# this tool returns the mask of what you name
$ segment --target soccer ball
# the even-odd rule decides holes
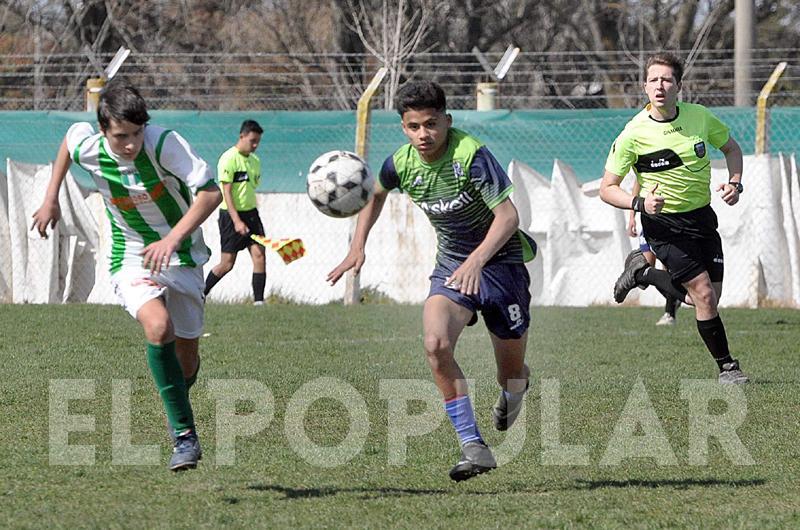
[[[331,151],[321,155],[311,164],[307,177],[307,193],[315,207],[323,213],[332,217],[341,218],[352,216],[362,209],[367,203],[372,195],[374,187],[374,179],[370,170],[365,161],[352,152],[344,151]]]

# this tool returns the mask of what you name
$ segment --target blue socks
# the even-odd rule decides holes
[[[469,396],[464,396],[458,396],[451,400],[445,402],[445,409],[458,435],[461,445],[474,441],[484,443],[477,427],[473,409]]]

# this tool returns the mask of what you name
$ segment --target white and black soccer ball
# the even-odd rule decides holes
[[[366,205],[372,195],[374,188],[374,178],[369,168],[363,159],[351,152],[338,150],[325,153],[320,156],[311,164],[307,177],[307,193],[315,207],[325,214],[337,218],[342,218],[354,215]]]

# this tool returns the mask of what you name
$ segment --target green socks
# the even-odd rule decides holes
[[[177,433],[189,429],[194,429],[194,421],[191,406],[189,402],[187,386],[179,363],[175,354],[175,340],[167,344],[159,345],[147,344],[147,358],[149,366],[163,403],[169,422]]]

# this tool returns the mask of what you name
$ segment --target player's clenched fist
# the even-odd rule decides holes
[[[645,212],[652,215],[660,213],[664,206],[664,198],[661,196],[656,194],[657,189],[659,184],[657,182],[650,191],[645,198]]]

